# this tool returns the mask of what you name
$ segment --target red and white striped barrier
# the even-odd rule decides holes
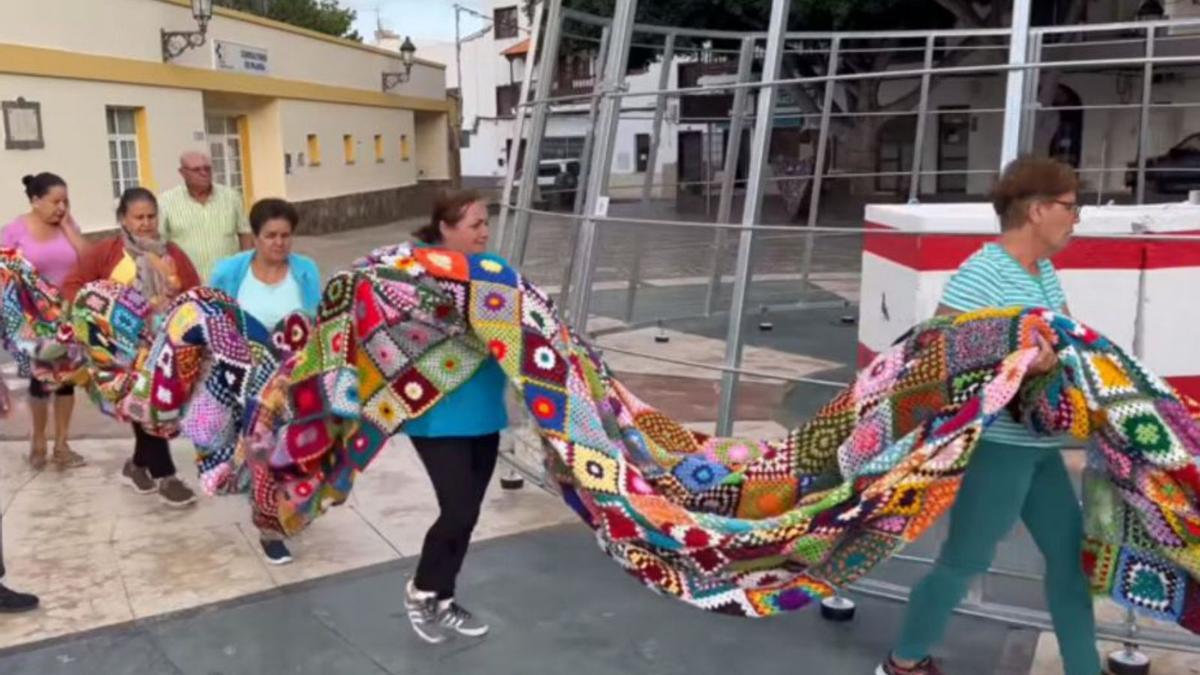
[[[1073,241],[1052,260],[1060,275],[1072,314],[1126,348],[1142,355],[1143,361],[1184,393],[1200,398],[1200,280],[1200,241],[1095,238],[1087,235],[1159,233],[1200,234],[1200,206],[1185,204],[1085,207]],[[860,368],[913,325],[934,315],[946,281],[960,264],[998,233],[998,222],[990,204],[867,205],[859,321],[859,364]]]

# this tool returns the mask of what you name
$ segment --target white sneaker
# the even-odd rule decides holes
[[[481,637],[488,632],[489,626],[477,618],[470,612],[459,605],[452,598],[438,603],[438,620],[441,625],[451,629],[463,635],[473,637]]]
[[[421,639],[432,644],[437,644],[445,641],[446,636],[440,626],[439,621],[438,601],[435,593],[418,591],[411,580],[406,584],[406,592],[405,605],[410,623],[413,629]]]

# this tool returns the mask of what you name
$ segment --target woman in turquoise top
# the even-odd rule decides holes
[[[214,268],[211,285],[238,300],[238,305],[270,330],[283,318],[297,310],[315,316],[321,293],[319,269],[312,259],[292,252],[293,234],[299,222],[299,214],[293,205],[284,200],[271,198],[258,201],[250,210],[249,219],[254,239],[254,247],[218,262]],[[280,533],[262,529],[260,533],[260,544],[268,562],[278,565],[289,563],[293,558]]]
[[[455,602],[455,581],[464,560],[481,505],[497,462],[500,433],[507,425],[504,394],[507,378],[494,359],[487,359],[469,381],[465,382],[422,416],[408,422],[403,430],[409,435],[431,479],[440,510],[439,516],[426,535],[417,569],[406,590],[406,609],[414,630],[423,640],[439,644],[452,632],[475,637],[484,635],[489,627]],[[475,191],[456,191],[443,194],[435,201],[431,222],[414,233],[421,244],[469,255],[485,253],[489,235],[487,205]]]
[[[321,290],[319,269],[311,258],[292,252],[293,236],[299,221],[299,214],[293,205],[281,199],[262,199],[252,206],[249,217],[254,239],[253,248],[221,260],[214,267],[211,285],[236,299],[241,307],[257,319],[269,330],[275,327],[279,320],[298,309],[314,316],[320,300]]]
[[[1045,559],[1044,591],[1057,638],[1065,675],[1094,675],[1101,673],[1089,585],[1082,567],[1082,513],[1061,455],[1062,440],[1038,436],[1003,414],[988,427],[971,458],[949,517],[949,532],[931,572],[912,589],[899,641],[891,656],[876,670],[877,675],[938,675],[941,671],[928,654],[942,636],[952,612],[965,595],[971,578],[988,570],[998,543],[1021,519]],[[944,290],[939,314],[953,314],[991,307],[1041,307],[1068,314],[1065,294],[1049,258],[1066,246],[1078,220],[1077,179],[1071,166],[1045,158],[1022,158],[1008,165],[993,192],[993,205],[1002,225],[999,240],[984,245],[957,270]],[[1049,343],[1039,340],[1039,355],[1030,371],[1034,375],[1051,371],[1057,358]]]

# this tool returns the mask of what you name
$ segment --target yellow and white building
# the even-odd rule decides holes
[[[138,184],[159,192],[179,184],[178,157],[183,150],[203,150],[213,155],[215,180],[242,190],[247,204],[269,195],[294,201],[301,210],[303,232],[328,231],[381,223],[427,213],[430,196],[451,180],[449,112],[444,66],[416,58],[406,81],[384,90],[383,73],[405,72],[399,54],[222,8],[215,8],[204,44],[164,63],[161,32],[197,30],[187,0],[39,0],[0,3],[0,136],[0,223],[28,209],[20,178],[26,174],[52,170],[68,182],[73,214],[85,232],[113,229],[115,198],[124,188]]]

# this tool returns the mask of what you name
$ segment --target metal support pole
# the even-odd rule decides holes
[[[509,219],[513,185],[516,178],[516,169],[521,153],[521,142],[524,137],[527,115],[527,108],[519,107],[517,111],[515,130],[507,159],[505,184],[502,193],[501,208],[498,221],[499,229],[495,238],[498,253],[511,257],[512,251],[511,245],[514,225]],[[526,56],[525,72],[519,102],[524,103],[528,101],[529,92],[538,55],[538,45],[545,3],[539,3],[536,7],[529,52]],[[553,75],[553,59],[542,59],[542,72],[539,80],[548,79]],[[551,0],[552,10],[561,9],[561,0]],[[521,193],[528,189],[531,180],[527,176],[521,187]],[[558,32],[557,27],[551,27],[551,32]],[[553,56],[555,52],[546,51]],[[557,19],[552,15],[551,20]],[[538,97],[545,98],[545,94]]]
[[[760,219],[764,186],[764,179],[777,92],[775,86],[763,86],[758,97],[746,195],[743,209],[734,284],[725,349],[724,365],[728,369],[722,375],[717,427],[717,435],[729,435],[732,427],[738,382],[737,374],[732,370],[740,367],[742,352],[742,330],[751,273],[750,266],[754,241],[754,226]],[[772,0],[768,38],[762,73],[762,82],[770,82],[779,79],[791,0]]]
[[[1023,96],[1025,89],[1026,70],[1022,67],[1027,61],[1031,4],[1033,0],[1013,0],[1013,15],[1011,28],[1008,64],[1013,67],[1007,74],[1006,98],[1000,160],[1001,169],[1018,156],[1020,147],[1020,131],[1024,105]]]
[[[550,97],[559,48],[562,25],[562,0],[549,0],[546,7],[547,17],[545,24],[546,32],[540,57],[542,64],[535,88],[534,103],[529,136],[524,155],[524,169],[518,196],[516,217],[511,232],[508,232],[510,248],[506,250],[507,257],[517,266],[523,264],[530,220],[530,212],[537,185],[537,172],[541,143],[545,133],[549,105],[545,100]],[[539,36],[536,32],[531,38],[531,47]],[[515,139],[514,144],[519,151],[520,139]],[[523,89],[528,86],[527,82],[522,85]]]
[[[584,139],[584,144],[581,157],[581,171],[577,186],[586,185],[588,179],[590,159],[593,150],[594,134],[586,133]],[[597,57],[595,62],[602,69],[607,60],[608,49],[611,35],[611,27],[606,24],[602,29]],[[593,97],[589,102],[588,130],[594,129],[599,107],[599,98]],[[575,213],[580,213],[584,203],[585,190],[577,190],[574,206]],[[597,73],[593,86],[593,94],[601,86],[602,78],[602,73]]]
[[[456,66],[456,83],[458,90],[460,103],[458,109],[458,128],[462,130],[464,122],[464,110],[465,95],[463,89],[463,78],[461,53],[462,49],[461,36],[461,10],[459,5],[454,4],[455,20],[455,44]]]
[[[656,93],[656,106],[651,131],[652,135],[648,154],[647,167],[642,188],[641,202],[644,210],[648,207],[656,174],[656,163],[662,135],[662,127],[667,105],[667,96]],[[644,246],[636,245],[633,248],[633,256],[624,316],[627,323],[632,321],[638,288],[640,284],[641,265]],[[669,77],[675,49],[675,34],[669,34],[665,40],[661,72],[659,76],[657,91],[667,90],[669,84]]]
[[[1038,32],[1030,35],[1029,54],[1028,62],[1038,65],[1029,71],[1023,101],[1025,102],[1021,132],[1020,153],[1031,153],[1036,140],[1037,124],[1037,116],[1041,105],[1040,88],[1041,76],[1042,48],[1044,33]]]
[[[924,144],[926,133],[928,105],[930,92],[934,53],[936,39],[936,35],[929,35],[926,40],[924,56],[924,67],[925,71],[922,75],[920,90],[920,97],[915,132],[914,146],[908,198],[909,203],[915,203],[919,197]]]
[[[746,117],[745,113],[749,91],[746,87],[735,90],[730,128],[730,137],[725,160],[723,177],[716,223],[731,223],[733,199],[736,183],[736,174],[741,152],[741,139]],[[722,254],[726,243],[727,233],[725,229],[719,229],[715,232],[712,254],[710,261],[710,274],[705,303],[705,316],[711,316],[715,310],[721,282],[721,268]],[[744,84],[751,81],[755,39],[747,37],[742,40],[737,73],[737,84]]]
[[[1147,60],[1143,67],[1143,76],[1138,145],[1136,188],[1136,204],[1145,204],[1146,178],[1146,160],[1149,149],[1150,121],[1150,109],[1153,79],[1153,61]],[[1152,25],[1146,28],[1146,37],[1145,54],[1147,59],[1154,59],[1156,30]]]
[[[606,198],[612,158],[622,99],[610,95],[622,89],[628,64],[637,0],[617,0],[606,64],[597,125],[595,129],[596,139],[588,178],[586,199],[575,256],[577,261],[572,285],[574,289],[568,304],[568,317],[579,334],[586,334],[595,262],[596,226],[595,218],[607,214],[597,212],[602,198]]]
[[[567,262],[563,269],[562,281],[560,287],[559,304],[565,306],[569,297],[572,271],[574,267],[579,228],[579,220],[569,219],[568,251]],[[587,183],[594,140],[594,133],[586,133],[580,160],[580,176],[578,177],[573,212],[581,215],[586,194],[584,187]],[[596,62],[601,70],[606,62],[612,27],[606,24],[602,30]],[[599,97],[593,97],[589,102],[589,114],[587,127],[590,131],[595,128],[599,105]],[[602,80],[602,73],[598,73],[595,79],[593,90],[598,89]]]
[[[814,165],[804,250],[801,266],[801,293],[807,296],[813,253],[815,246],[815,228],[817,224],[828,144],[829,131],[836,84],[836,80],[828,79],[825,87],[817,149]],[[827,75],[832,78],[838,74],[840,37],[834,37],[830,49]]]

